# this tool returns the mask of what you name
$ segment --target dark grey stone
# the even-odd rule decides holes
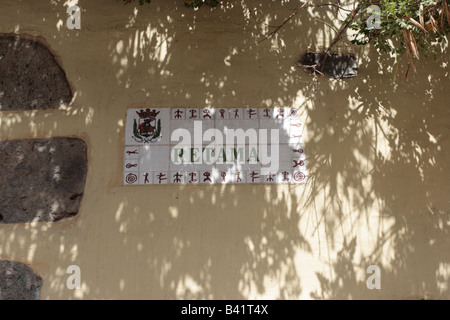
[[[53,109],[69,105],[72,99],[72,92],[64,72],[57,62],[54,56],[45,46],[38,42],[21,38],[17,36],[0,36],[0,111],[20,110]]]
[[[42,278],[38,275],[30,268],[24,264],[17,262],[0,260],[0,300],[40,300],[40,293],[42,285]]]
[[[72,138],[52,138],[49,139],[13,140],[0,142],[0,222],[5,224],[35,222],[54,222],[77,214],[83,196],[87,170],[87,148],[83,140]]]
[[[313,72],[317,72],[318,71],[328,77],[336,79],[341,79],[355,77],[358,72],[358,66],[356,58],[352,55],[342,54],[328,54],[320,53],[308,52],[301,58],[300,63],[306,70]]]

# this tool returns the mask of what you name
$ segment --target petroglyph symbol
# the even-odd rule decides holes
[[[298,160],[293,160],[294,164],[293,168],[300,166],[304,166],[304,162],[303,160],[297,161]]]
[[[131,173],[129,174],[128,174],[126,178],[126,182],[129,184],[133,184],[137,182],[138,178],[136,174]]]
[[[294,175],[294,180],[297,181],[303,181],[306,177],[304,173],[302,172],[296,172]]]
[[[129,155],[135,154],[139,154],[138,151],[139,150],[136,150],[132,151],[127,151],[126,153]]]

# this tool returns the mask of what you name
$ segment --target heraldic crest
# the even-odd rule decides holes
[[[152,110],[147,108],[146,110],[140,109],[142,110],[136,112],[139,117],[138,119],[134,118],[133,134],[133,138],[136,142],[141,143],[153,143],[158,141],[161,137],[161,119],[158,118],[160,111]]]

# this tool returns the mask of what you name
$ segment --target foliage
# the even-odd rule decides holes
[[[441,43],[447,41],[446,37],[450,32],[450,11],[449,0],[362,0],[354,2],[354,8],[345,21],[343,26],[327,52],[341,39],[343,34],[348,28],[355,31],[351,43],[358,45],[372,44],[382,52],[400,57],[406,52],[409,66],[407,75],[411,67],[415,70],[414,59],[419,60],[421,54],[427,56],[431,54],[437,55]],[[282,26],[303,9],[310,7],[328,6],[332,8],[341,6],[332,3],[318,4],[308,0],[300,6],[279,26],[273,31],[267,35],[260,42],[274,35]],[[197,8],[205,4],[213,8],[220,4],[220,0],[184,0],[187,7]],[[380,19],[380,24],[374,28],[368,23],[374,21],[375,13]],[[150,3],[152,0],[139,0],[139,4]],[[378,13],[368,10],[376,6]],[[127,4],[136,0],[122,0]]]
[[[409,60],[409,64],[415,71],[414,59],[420,60],[420,52],[426,56],[430,54],[436,54],[436,50],[441,42],[446,41],[446,36],[450,31],[450,12],[448,0],[436,1],[438,0],[419,0],[415,1],[407,0],[388,0],[370,1],[364,0],[359,2],[363,9],[350,26],[356,33],[351,41],[355,44],[359,45],[372,44],[382,52],[399,56],[406,52]],[[381,22],[379,28],[368,27],[368,20],[373,13],[367,9],[372,5],[377,5],[380,9],[379,13]]]

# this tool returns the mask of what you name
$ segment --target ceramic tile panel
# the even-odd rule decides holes
[[[127,111],[123,172],[124,176],[124,185],[170,185],[249,183],[253,184],[294,183],[307,183],[307,162],[302,141],[303,127],[296,110],[291,108],[217,108],[201,107],[183,108],[179,107],[167,108],[143,107]]]

